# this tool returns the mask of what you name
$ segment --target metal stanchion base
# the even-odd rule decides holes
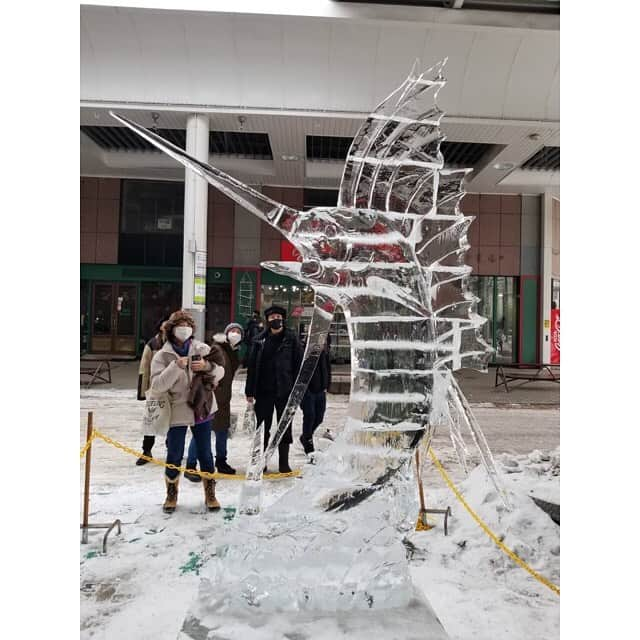
[[[106,528],[107,530],[103,539],[103,553],[107,553],[107,539],[110,532],[117,526],[117,531],[116,535],[121,535],[121,521],[117,518],[113,523],[103,524],[86,524],[88,525],[79,524],[82,531],[82,535],[81,544],[88,544],[88,529],[101,529]]]
[[[423,513],[428,514],[444,514],[444,533],[446,537],[448,534],[448,517],[451,516],[451,510],[449,506],[445,509],[425,509]]]

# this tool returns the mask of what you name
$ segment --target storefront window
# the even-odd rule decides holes
[[[313,288],[298,283],[290,284],[261,285],[261,301],[260,308],[263,312],[268,306],[277,305],[282,306],[287,312],[287,325],[297,333],[302,341],[306,340],[306,336],[313,312],[314,297]]]
[[[80,348],[82,353],[88,351],[89,321],[89,300],[90,288],[88,280],[81,280],[80,299]]]
[[[495,358],[497,362],[513,362],[515,359],[515,347],[517,336],[517,324],[516,293],[514,290],[514,278],[506,277],[496,277],[496,308],[494,324],[495,326],[495,333],[494,346],[496,349],[496,354]]]
[[[145,343],[155,335],[156,328],[159,322],[167,317],[174,311],[181,307],[181,283],[164,283],[154,282],[154,283],[141,283],[141,338]]]
[[[208,284],[206,292],[206,331],[205,340],[208,342],[215,333],[222,332],[230,321],[231,313],[231,285],[220,285]]]
[[[350,343],[347,326],[344,315],[341,309],[337,308],[334,317],[330,330],[330,358],[332,362],[339,364],[350,362]]]
[[[164,182],[145,180],[123,180],[118,264],[168,266],[181,266],[183,257],[184,189],[184,182]]]
[[[494,362],[512,362],[517,359],[518,297],[517,279],[512,277],[493,277],[471,276],[469,280],[469,290],[480,298],[477,310],[479,314],[487,319],[481,330],[484,340],[495,349]]]

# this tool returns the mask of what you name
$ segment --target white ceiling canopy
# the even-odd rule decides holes
[[[305,135],[353,136],[363,117],[404,80],[416,58],[424,68],[447,56],[447,83],[438,100],[447,114],[445,130],[450,139],[503,145],[500,160],[519,166],[537,150],[559,136],[559,45],[558,16],[523,14],[472,11],[360,4],[312,2],[312,15],[230,13],[219,11],[173,11],[106,6],[81,6],[81,123],[111,125],[107,109],[127,110],[129,116],[151,127],[150,111],[160,113],[160,128],[183,127],[187,112],[210,112],[213,130],[237,131],[239,114],[246,116],[245,130],[268,133],[274,153],[273,172],[266,175],[264,167],[252,177],[270,184],[333,186],[338,179],[305,172]],[[118,171],[118,164],[89,140],[82,141],[81,169],[94,173]],[[474,188],[498,190],[506,174],[483,170],[473,174]],[[136,162],[130,158],[121,167],[123,175],[130,175]],[[297,155],[300,163],[281,160],[282,155]],[[422,20],[408,21],[411,16],[422,16]],[[154,166],[155,177],[164,169]]]

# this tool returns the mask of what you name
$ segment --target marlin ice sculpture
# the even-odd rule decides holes
[[[421,441],[428,443],[437,424],[449,424],[453,443],[463,465],[467,465],[459,424],[467,425],[495,487],[505,500],[488,446],[451,371],[464,367],[485,369],[491,351],[478,332],[485,320],[476,313],[477,298],[466,288],[471,268],[463,263],[468,246],[466,233],[473,218],[462,214],[458,205],[464,194],[462,183],[468,170],[446,169],[440,147],[444,137],[439,126],[444,113],[436,105],[436,95],[445,82],[441,63],[418,76],[414,69],[404,83],[377,107],[358,131],[347,156],[336,206],[299,211],[272,200],[122,116],[111,114],[151,143],[193,171],[250,212],[279,230],[299,251],[302,262],[263,262],[264,267],[310,285],[315,290],[315,306],[303,365],[286,410],[262,460],[255,460],[248,478],[258,481],[263,462],[274,451],[303,395],[328,332],[336,306],[343,308],[351,342],[351,392],[345,428],[335,444],[304,479],[261,517],[263,531],[286,529],[300,547],[292,556],[311,559],[335,532],[336,523],[358,541],[342,537],[338,547],[360,555],[357,563],[348,564],[337,577],[298,575],[295,600],[299,609],[316,606],[343,609],[367,603],[377,589],[379,603],[399,603],[407,593],[401,586],[407,578],[390,570],[385,576],[377,560],[362,551],[366,540],[356,532],[363,521],[387,512],[386,526],[395,527],[409,514],[403,512],[404,497],[413,491],[407,479],[413,452]],[[242,573],[242,559],[250,565],[250,544],[239,552],[234,570],[217,568],[219,576],[239,583],[246,603],[284,608],[293,596],[284,596],[281,576],[276,579],[263,567]],[[356,564],[360,572],[351,590],[339,589]],[[296,581],[289,575],[286,582],[292,586]],[[254,530],[254,543],[262,535]],[[391,494],[395,505],[387,505]],[[386,537],[385,548],[393,546]]]

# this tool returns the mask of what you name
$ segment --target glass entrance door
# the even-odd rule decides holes
[[[516,278],[497,276],[470,276],[469,281],[469,290],[480,298],[477,309],[478,314],[487,318],[487,322],[481,328],[482,335],[485,341],[495,349],[492,362],[515,362],[517,357],[518,323],[517,311],[518,307],[518,282]]]
[[[109,283],[94,283],[93,288],[93,318],[91,326],[91,352],[95,353],[136,354],[137,302],[137,285],[133,284]]]

